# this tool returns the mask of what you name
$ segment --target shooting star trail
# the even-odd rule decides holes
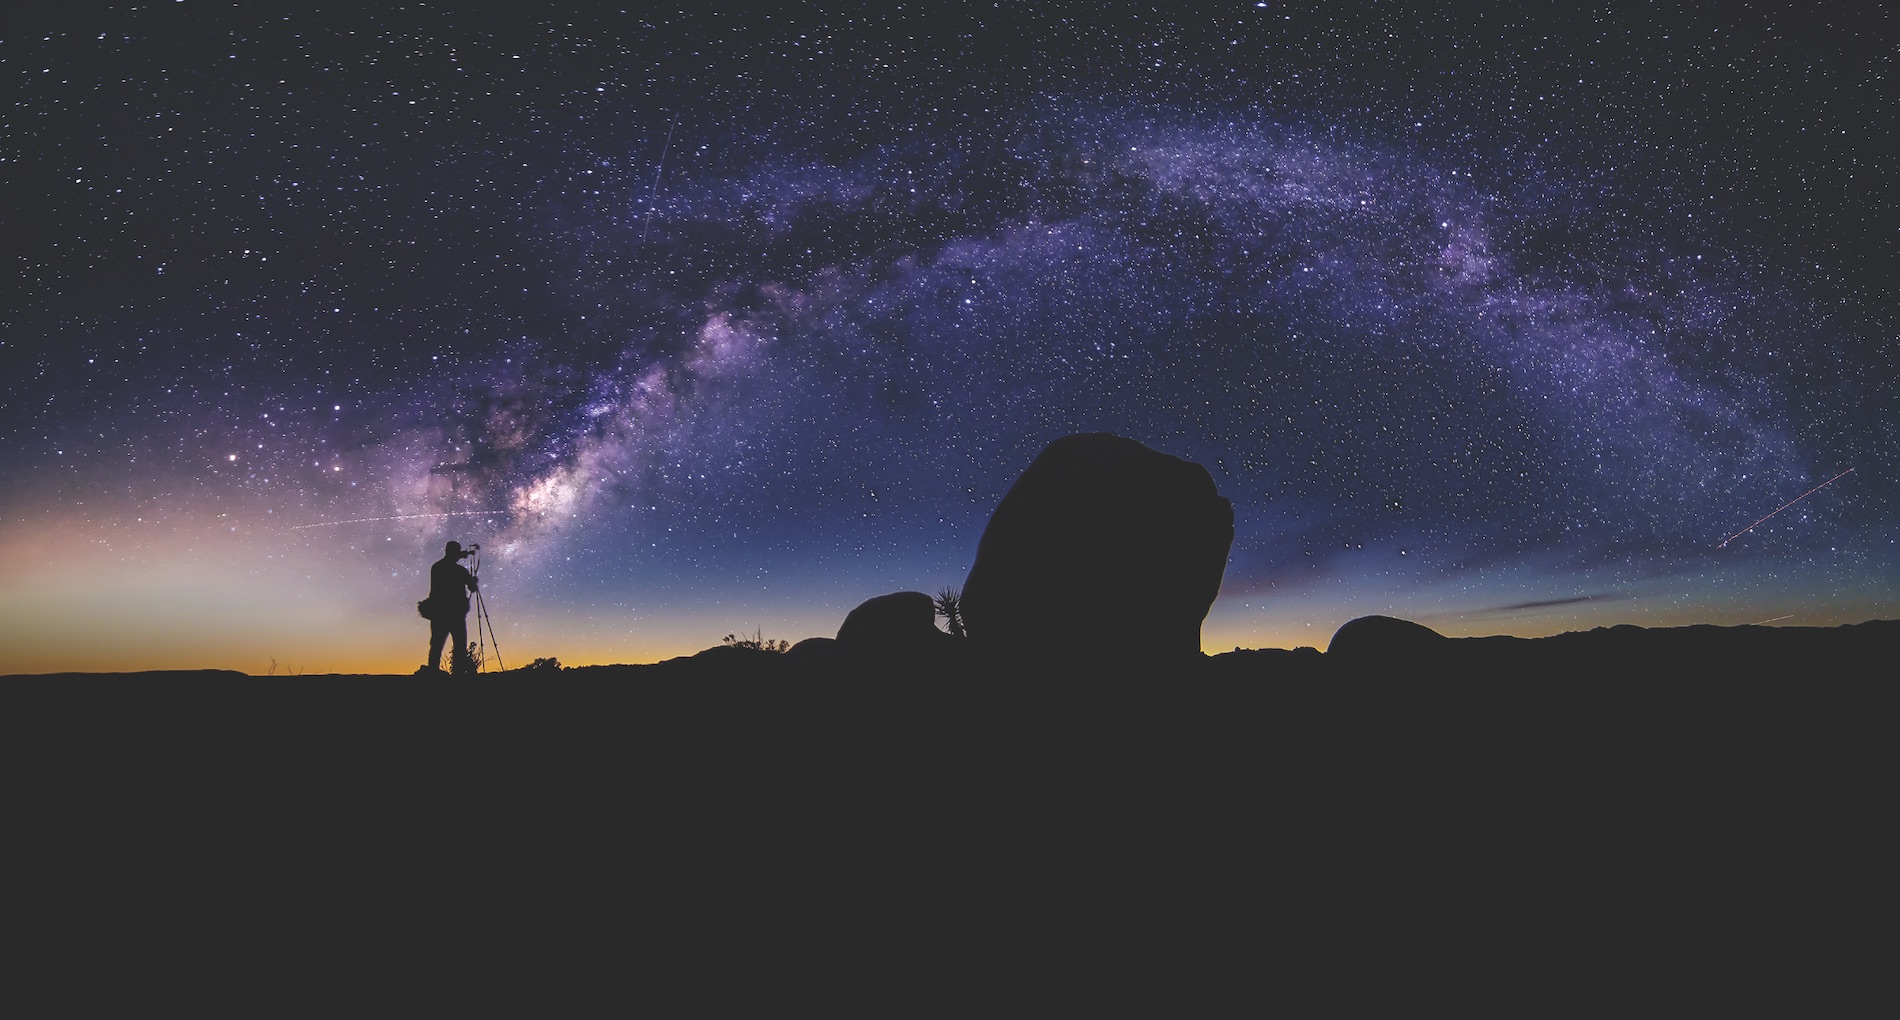
[[[678,114],[675,114],[668,131],[658,163],[652,184],[649,190],[648,206],[641,230],[639,251],[644,252],[648,232],[657,198],[657,193],[670,145],[678,122]]]
[[[1761,621],[1751,624],[1751,626],[1761,626],[1793,618],[1794,614],[1789,614]]]
[[[446,512],[370,517],[321,522],[292,526],[286,530],[302,530],[314,528],[346,525],[350,524],[445,518],[457,516],[502,516],[502,511],[455,511]]]
[[[1747,527],[1728,537],[1718,544],[1717,549],[1725,548],[1728,544],[1790,507],[1849,473],[1853,473],[1855,468],[1850,468],[1823,482],[1782,505]]]

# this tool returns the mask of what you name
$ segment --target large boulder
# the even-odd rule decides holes
[[[1101,433],[1066,436],[1049,444],[1026,469],[993,512],[961,594],[968,637],[987,652],[1021,659],[1082,661],[1094,664],[1147,664],[1200,656],[1200,626],[1219,590],[1234,533],[1233,505],[1219,494],[1206,468],[1116,435]]]
[[[944,642],[956,640],[935,626],[936,614],[934,600],[927,594],[911,591],[878,596],[863,602],[849,613],[837,632],[836,643],[851,652],[878,655],[907,655],[942,651]]]
[[[1446,638],[1431,628],[1414,622],[1382,615],[1371,615],[1350,620],[1336,631],[1328,645],[1327,655],[1354,658],[1399,657],[1443,651]]]
[[[1336,671],[1414,676],[1441,674],[1455,657],[1460,644],[1421,624],[1384,615],[1373,615],[1354,619],[1341,626],[1332,637],[1325,654],[1326,662]]]

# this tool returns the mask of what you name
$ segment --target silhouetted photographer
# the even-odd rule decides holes
[[[418,604],[418,612],[431,622],[429,657],[421,671],[427,673],[440,672],[440,657],[445,641],[452,641],[452,671],[456,674],[472,674],[476,667],[469,655],[466,618],[470,607],[469,593],[477,591],[477,578],[459,562],[479,550],[478,544],[465,551],[457,541],[448,541],[443,556],[431,566],[431,587],[429,597]]]

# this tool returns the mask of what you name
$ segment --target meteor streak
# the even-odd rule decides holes
[[[312,528],[364,523],[443,518],[457,516],[497,516],[501,513],[497,511],[455,511],[451,512],[425,513],[360,518],[322,522],[293,526],[286,530],[303,530]]]
[[[1849,473],[1853,473],[1855,468],[1850,468],[1823,482],[1782,505],[1747,527],[1723,540],[1716,548],[1725,548],[1729,543],[1757,527],[1764,522]]]
[[[639,251],[644,252],[648,230],[650,226],[658,188],[664,169],[664,165],[678,121],[677,113],[669,126],[652,185],[649,190],[648,208],[642,226]]]

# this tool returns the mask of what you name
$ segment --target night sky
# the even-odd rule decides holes
[[[413,671],[428,630],[412,609],[445,539],[482,543],[485,597],[506,664],[656,661],[758,630],[769,639],[827,635],[868,596],[961,585],[991,509],[1036,452],[1060,434],[1109,430],[1205,465],[1236,508],[1236,538],[1205,648],[1320,646],[1348,618],[1388,613],[1452,634],[1545,634],[1617,623],[1828,625],[1900,616],[1895,439],[1900,438],[1900,149],[1894,17],[1874,4],[1647,6],[1354,3],[785,5],[782,11],[393,3],[345,10],[169,0],[0,13],[0,672],[205,667],[256,672]]]

